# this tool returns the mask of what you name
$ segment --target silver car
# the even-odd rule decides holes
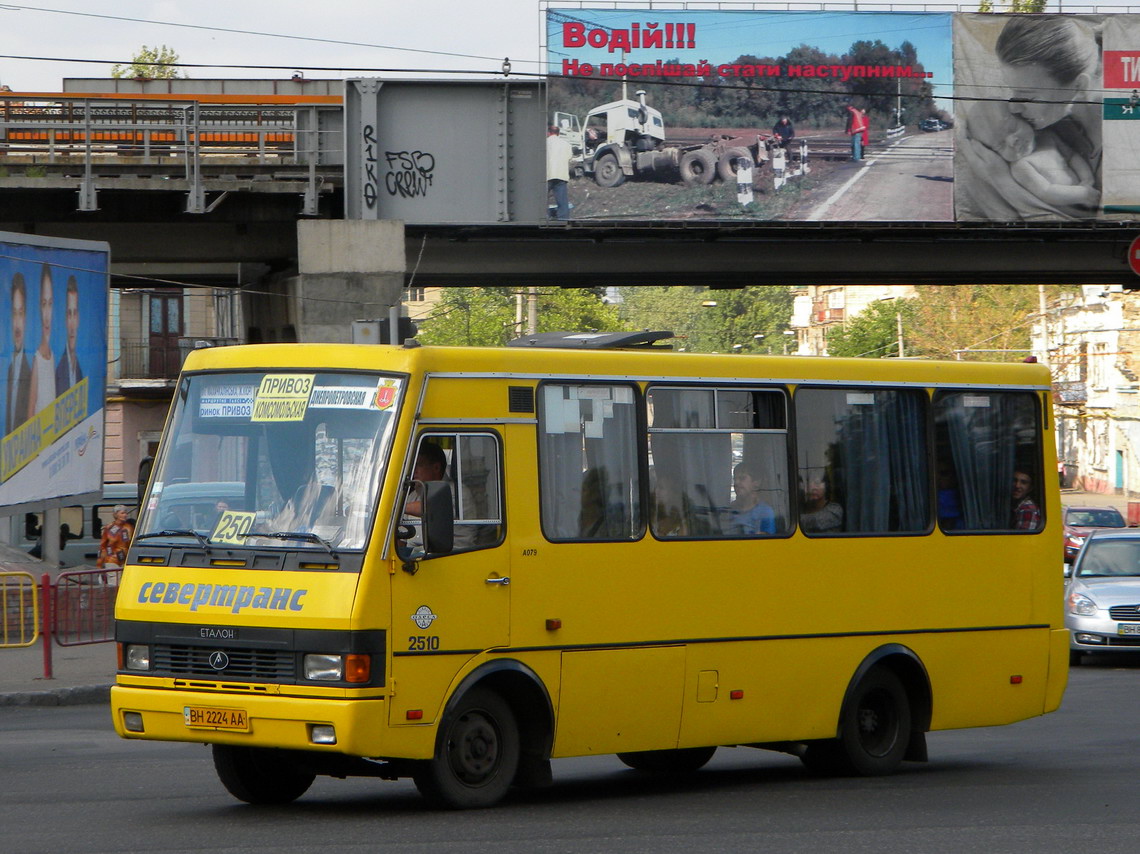
[[[1140,531],[1132,529],[1120,531],[1097,530],[1086,540],[1077,557],[1065,586],[1065,625],[1070,631],[1070,665],[1079,665],[1083,654],[1094,652],[1140,652]]]

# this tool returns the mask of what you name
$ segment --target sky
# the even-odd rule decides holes
[[[42,0],[24,3],[0,1],[0,55],[106,60],[105,64],[0,58],[0,82],[17,91],[60,92],[64,77],[109,77],[112,63],[127,63],[142,45],[169,45],[186,62],[225,65],[269,65],[266,69],[186,68],[190,77],[287,77],[302,69],[306,77],[386,76],[375,69],[392,69],[496,72],[508,56],[513,71],[539,73],[544,29],[541,9],[575,7],[583,4],[526,0],[301,0]],[[847,47],[842,31],[827,35],[839,37],[834,45],[822,43],[823,33],[814,27],[808,32],[784,37],[784,44],[808,42],[825,49]],[[915,43],[923,60],[922,29],[863,34],[895,47],[906,37]],[[753,39],[738,52],[779,54],[780,49],[757,50]],[[787,3],[742,3],[740,8],[783,8]],[[902,11],[919,4],[902,0],[892,6]],[[330,66],[346,71],[310,70],[302,66]],[[731,2],[718,2],[716,9],[736,8]],[[658,4],[659,8],[678,8],[675,2]],[[948,71],[931,68],[938,78]],[[636,5],[610,2],[607,7]],[[952,12],[953,5],[937,7]],[[963,12],[977,5],[962,5]]]

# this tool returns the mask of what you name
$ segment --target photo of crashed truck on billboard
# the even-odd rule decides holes
[[[548,102],[548,209],[551,219],[597,220],[906,221],[953,221],[952,115],[948,98],[952,93],[952,20],[945,13],[771,12],[752,10],[607,10],[582,8],[547,10]],[[923,121],[937,118],[939,131],[923,131]]]

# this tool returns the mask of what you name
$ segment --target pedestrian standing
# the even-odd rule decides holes
[[[559,135],[559,128],[552,124],[548,129],[546,144],[546,166],[548,194],[553,196],[555,210],[553,218],[566,221],[569,217],[569,203],[568,188],[570,161],[573,156],[572,148],[567,140]]]
[[[852,146],[852,161],[861,161],[863,157],[863,150],[869,142],[869,120],[865,112],[848,102],[845,107],[847,119],[846,133],[851,136]]]
[[[126,557],[134,532],[134,527],[128,519],[128,510],[125,505],[119,504],[113,507],[113,520],[111,524],[104,527],[96,563],[97,568],[122,568],[125,563]]]

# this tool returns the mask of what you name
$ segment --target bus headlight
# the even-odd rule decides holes
[[[366,654],[352,654],[344,655],[338,654],[310,653],[305,655],[303,660],[304,678],[313,681],[341,681],[360,684],[369,682],[371,677],[370,668],[371,657]]]
[[[147,671],[151,669],[150,646],[145,644],[126,644],[124,652],[124,669],[135,671]]]
[[[344,677],[344,661],[343,656],[336,654],[321,654],[311,653],[304,656],[304,678],[313,681],[342,681]]]
[[[1088,597],[1082,594],[1074,593],[1069,596],[1069,610],[1074,614],[1082,616],[1095,616],[1097,609],[1096,603]]]

